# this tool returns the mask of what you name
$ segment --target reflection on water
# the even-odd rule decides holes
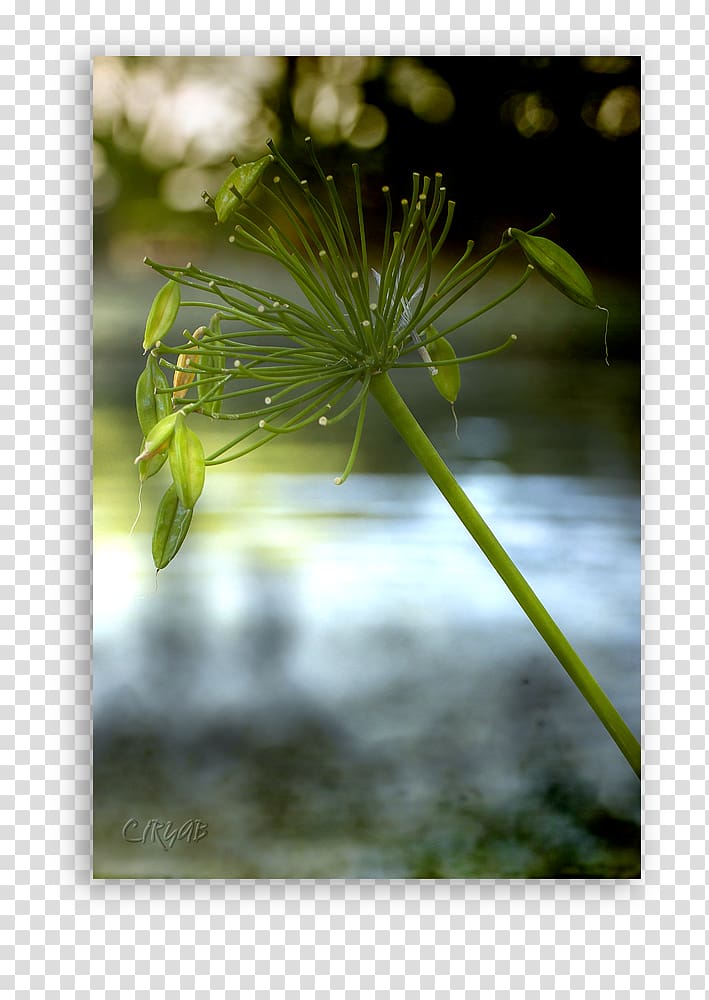
[[[638,874],[638,783],[610,739],[431,484],[421,475],[362,473],[337,490],[323,474],[261,473],[210,478],[193,535],[155,587],[149,556],[149,514],[130,538],[114,526],[127,516],[127,498],[97,478],[96,521],[109,527],[97,534],[95,564],[95,872],[97,876],[365,877],[634,876]],[[511,474],[501,462],[462,464],[461,482],[634,729],[639,730],[639,644],[638,503],[633,482],[618,478]],[[130,845],[121,839],[121,827],[129,817],[183,820],[195,816],[209,824],[209,836],[198,844]],[[496,451],[505,446],[505,427],[500,424]]]

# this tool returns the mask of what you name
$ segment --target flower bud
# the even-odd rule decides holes
[[[143,349],[148,350],[169,331],[177,315],[181,301],[179,285],[174,281],[168,281],[156,295],[147,318],[143,343]]]
[[[440,365],[441,362],[450,362],[457,358],[453,347],[445,338],[439,337],[426,345],[432,361],[437,367],[437,373],[431,377],[436,388],[443,398],[451,404],[455,402],[460,391],[461,379],[459,364],[446,364]],[[430,336],[435,336],[436,331],[433,326],[429,326],[426,333]]]
[[[166,450],[174,433],[176,420],[178,415],[184,418],[182,414],[177,412],[171,412],[157,423],[146,436],[143,451],[133,461],[137,464]]]
[[[151,354],[148,358],[147,363],[136,384],[136,409],[139,423],[144,435],[148,435],[157,422],[171,411],[171,406],[169,395],[164,392],[156,392],[157,389],[168,389],[167,380],[155,357]]]
[[[152,555],[157,570],[163,569],[174,558],[186,537],[192,518],[193,510],[183,505],[178,496],[174,482],[168,489],[164,495],[157,510],[152,542]]]
[[[139,477],[141,484],[158,473],[167,460],[167,451],[155,455],[150,458],[139,461],[138,464]],[[142,445],[142,451],[145,447],[145,438]]]
[[[181,398],[185,396],[190,385],[194,380],[197,374],[193,371],[176,369],[187,369],[192,365],[200,365],[201,361],[197,346],[186,347],[184,352],[179,355],[173,377],[173,388],[178,391],[173,391],[173,399]],[[202,326],[197,329],[191,337],[198,340],[208,328]],[[188,330],[184,334],[188,336]]]
[[[509,236],[516,239],[531,264],[555,287],[573,301],[587,308],[598,308],[594,292],[590,281],[580,266],[568,253],[555,243],[543,237],[530,235],[514,228],[508,230]]]
[[[205,460],[203,447],[199,438],[187,425],[184,414],[180,412],[170,441],[168,453],[172,475],[178,497],[184,507],[193,508],[203,489],[205,477]]]
[[[195,379],[195,371],[183,370],[189,368],[191,359],[199,363],[199,356],[194,355],[195,348],[187,348],[185,353],[178,356],[177,363],[177,367],[173,375],[173,386],[174,390],[173,395],[173,399],[183,398],[186,394],[190,385]]]
[[[256,186],[266,168],[275,158],[271,153],[259,159],[236,167],[228,176],[217,193],[214,200],[214,208],[219,222],[224,222],[240,204],[242,200],[246,200]],[[234,188],[238,194],[234,194]]]

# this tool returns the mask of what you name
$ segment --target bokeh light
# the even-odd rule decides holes
[[[558,119],[548,99],[538,92],[530,93],[516,93],[507,99],[502,108],[502,117],[513,124],[519,134],[525,138],[551,133],[558,126]]]
[[[641,124],[640,94],[635,86],[620,86],[609,91],[602,100],[594,100],[587,102],[582,111],[583,120],[605,138],[614,139],[627,136],[637,131]]]

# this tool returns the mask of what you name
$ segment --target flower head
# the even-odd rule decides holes
[[[383,243],[374,268],[368,244],[359,167],[353,164],[355,210],[351,219],[341,200],[334,177],[325,173],[306,139],[319,190],[300,177],[271,141],[268,154],[251,164],[237,164],[213,199],[205,193],[204,200],[217,214],[217,223],[230,225],[229,243],[271,259],[284,269],[301,295],[292,298],[188,264],[171,266],[145,261],[169,282],[156,296],[144,341],[164,368],[173,370],[173,383],[153,386],[184,413],[201,412],[220,420],[242,422],[245,429],[206,458],[206,467],[231,461],[282,435],[315,423],[326,428],[357,412],[354,440],[344,471],[334,482],[343,483],[353,468],[362,433],[371,380],[387,370],[404,367],[427,368],[438,391],[451,402],[459,385],[459,365],[504,349],[515,337],[490,351],[459,357],[445,337],[514,293],[530,277],[531,265],[505,294],[440,331],[434,326],[447,310],[486,275],[499,255],[516,242],[507,232],[496,248],[473,262],[473,241],[442,277],[434,280],[434,266],[450,231],[454,212],[440,173],[431,178],[414,173],[411,194],[395,213],[389,187],[382,188],[386,210]],[[171,347],[164,339],[181,307],[213,312],[208,327],[183,334],[186,343]],[[408,360],[412,352],[418,352],[422,361]],[[252,196],[257,187],[265,196],[258,200]],[[184,300],[185,288],[197,295]],[[272,163],[276,174],[265,178]]]

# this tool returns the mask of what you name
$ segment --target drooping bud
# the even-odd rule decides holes
[[[142,460],[138,462],[139,477],[141,484],[158,473],[167,460],[167,451],[155,455],[150,458]],[[142,447],[145,448],[145,439]]]
[[[444,337],[439,337],[427,344],[430,356],[437,368],[436,374],[432,375],[432,380],[436,388],[443,398],[450,403],[455,403],[460,390],[461,383],[460,366],[456,363],[450,363],[456,360],[456,353],[451,344]],[[429,336],[435,336],[435,329],[430,325],[427,330]],[[440,362],[447,362],[445,365]]]
[[[168,454],[172,476],[178,496],[184,507],[193,508],[203,490],[205,477],[205,459],[203,447],[199,438],[187,425],[184,413],[180,412],[169,444]]]
[[[178,496],[174,482],[168,489],[164,495],[157,510],[152,542],[152,553],[155,566],[158,571],[167,566],[177,553],[185,539],[192,519],[193,510],[183,505]]]
[[[598,307],[590,280],[577,262],[562,248],[549,239],[525,233],[517,229],[509,228],[508,235],[512,238],[516,239],[528,260],[551,284],[576,303],[588,308]]]
[[[214,208],[219,222],[224,222],[239,205],[242,200],[246,200],[256,186],[266,168],[275,158],[271,153],[259,159],[236,167],[228,176],[217,193],[214,200]]]
[[[169,331],[177,315],[181,301],[179,284],[171,280],[166,283],[155,296],[146,323],[143,345],[143,349],[148,350]]]
[[[173,436],[177,417],[183,414],[176,412],[171,412],[159,421],[155,425],[146,436],[143,450],[133,461],[137,464],[166,450]]]
[[[139,423],[144,435],[148,435],[155,425],[172,410],[168,393],[156,391],[168,388],[167,380],[156,358],[152,354],[147,358],[147,363],[136,384],[136,409]]]

